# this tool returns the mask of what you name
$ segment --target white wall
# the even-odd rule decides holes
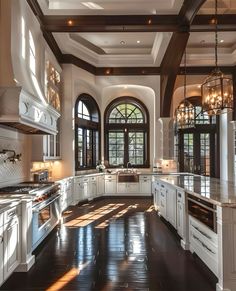
[[[19,132],[11,130],[11,131],[3,127],[0,127],[0,153],[4,149],[15,150],[16,154],[22,154],[21,162],[20,160],[15,163],[9,162],[10,161],[4,162],[6,158],[11,156],[11,153],[4,154],[0,154],[0,187],[1,187],[24,181],[29,179],[30,159],[31,152],[30,151],[30,139],[25,135],[19,133]]]
[[[159,148],[159,141],[156,135],[156,124],[159,117],[160,108],[158,106],[160,98],[159,91],[159,76],[123,76],[119,77],[103,76],[95,76],[73,65],[63,65],[64,90],[63,91],[64,98],[62,116],[62,156],[64,169],[62,174],[67,176],[74,174],[74,146],[72,141],[74,141],[73,115],[75,102],[78,96],[83,93],[91,94],[97,102],[100,109],[102,129],[101,143],[102,159],[104,156],[104,147],[103,132],[104,112],[108,104],[117,97],[126,96],[136,97],[144,103],[149,110],[150,120],[150,162],[152,166],[153,158],[157,157]]]

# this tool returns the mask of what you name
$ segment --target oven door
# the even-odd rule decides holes
[[[47,202],[48,201],[43,202],[43,203],[36,207],[33,207],[32,212],[33,210],[32,229],[32,251],[36,248],[58,223],[60,219],[60,209],[59,202],[60,194],[55,197]]]
[[[192,195],[188,194],[188,213],[208,227],[216,233],[217,232],[216,215],[216,206],[209,202],[207,202],[199,198],[195,197]]]

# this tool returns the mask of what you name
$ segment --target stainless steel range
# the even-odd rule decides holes
[[[59,204],[60,195],[59,186],[53,183],[38,183],[26,182],[19,184],[2,188],[0,188],[0,198],[16,198],[23,199],[28,198],[32,199],[32,251],[38,246],[57,224],[60,219],[60,202]]]

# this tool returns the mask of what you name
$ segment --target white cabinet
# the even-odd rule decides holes
[[[167,213],[166,209],[167,199],[166,190],[164,185],[161,185],[160,191],[160,195],[159,202],[160,200],[159,210],[159,214],[166,219],[167,219]]]
[[[218,239],[217,234],[203,224],[202,223],[191,216],[189,216],[189,230],[190,250],[191,252],[195,252],[209,268],[217,277],[218,274]]]
[[[103,174],[97,177],[97,196],[101,196],[104,195],[105,189],[105,177]]]
[[[21,209],[19,205],[14,207],[13,207],[8,210],[4,212],[4,217],[3,236],[4,256],[3,260],[4,266],[3,268],[4,272],[3,271],[4,280],[6,280],[12,273],[20,263],[21,259],[21,243],[20,239],[21,225]]]
[[[64,211],[68,206],[72,204],[73,197],[72,196],[73,182],[73,178],[67,178],[60,181],[59,180],[61,196],[60,199],[60,205],[61,211]]]
[[[168,185],[167,187],[166,185],[166,193],[167,197],[166,202],[167,200],[166,207],[166,219],[171,223],[174,228],[176,228],[176,190],[175,188]]]
[[[152,177],[153,176],[141,175],[139,177],[140,188],[139,192],[142,194],[146,194],[151,195]]]
[[[128,183],[118,183],[117,186],[117,193],[120,194],[124,194],[128,195],[133,194],[138,194],[140,191],[139,187],[139,183],[137,182],[128,182],[130,183],[126,182]]]
[[[58,134],[56,135],[36,135],[32,136],[32,148],[34,149],[32,152],[32,161],[41,161],[41,162],[53,160],[59,160],[60,158],[60,127],[59,122],[57,126],[58,130]]]
[[[97,195],[97,178],[96,176],[94,177],[89,177],[88,184],[88,197],[86,198],[91,199],[92,199],[96,197]]]
[[[105,175],[105,194],[116,194],[117,191],[116,187],[117,189],[116,175]]]
[[[184,233],[185,225],[185,206],[185,193],[182,191],[178,190],[177,193],[177,231],[180,237],[183,238],[185,237]]]

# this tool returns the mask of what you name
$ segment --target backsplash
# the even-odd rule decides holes
[[[31,147],[30,138],[26,135],[25,135],[13,130],[9,130],[4,127],[0,127],[0,153],[4,149],[10,150],[14,150],[18,154],[22,154],[21,160],[14,163],[8,160],[4,162],[8,156],[11,156],[11,154],[0,154],[0,187],[2,187],[16,183],[25,181],[29,179],[29,172],[30,166],[29,159],[31,151]]]

